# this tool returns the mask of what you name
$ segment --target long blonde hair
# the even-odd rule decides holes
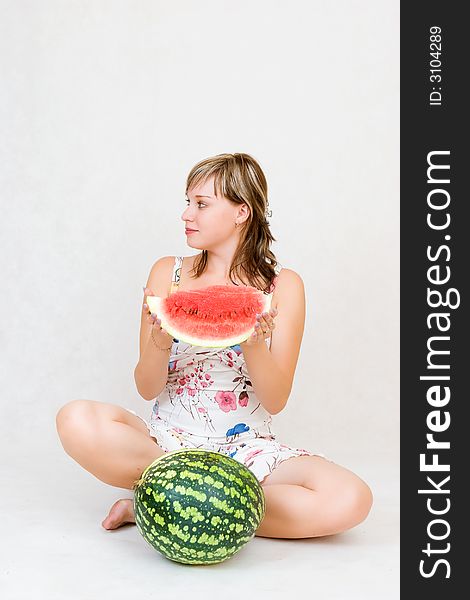
[[[235,204],[247,204],[250,209],[250,215],[241,226],[239,243],[236,249],[229,271],[230,280],[236,285],[232,278],[234,272],[242,282],[241,272],[244,272],[249,285],[268,293],[272,290],[272,283],[276,274],[277,260],[270,248],[271,241],[278,241],[272,236],[266,216],[268,204],[268,188],[266,178],[257,161],[250,155],[243,153],[225,153],[201,160],[191,169],[186,182],[186,194],[191,187],[214,176],[214,186],[216,195],[225,197]],[[206,270],[208,254],[206,249],[195,258],[191,277],[195,280]]]

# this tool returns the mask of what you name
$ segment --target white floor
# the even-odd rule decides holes
[[[228,600],[254,596],[263,599],[292,598],[358,600],[399,599],[399,468],[393,456],[357,457],[341,463],[359,473],[368,482],[374,493],[374,505],[367,520],[355,528],[337,536],[295,540],[273,539],[255,537],[236,555],[227,561],[206,567],[178,564],[163,557],[144,541],[134,524],[110,531],[103,529],[101,523],[112,503],[120,497],[132,497],[132,491],[107,486],[79,466],[60,448],[40,451],[28,457],[4,460],[4,490],[1,495],[2,539],[0,554],[0,594],[3,600],[81,600],[107,598],[114,600],[141,598],[171,599],[188,598],[192,600],[215,598]]]

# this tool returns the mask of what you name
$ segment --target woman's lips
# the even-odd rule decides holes
[[[185,229],[185,233],[188,234],[193,233],[198,231],[196,230],[195,230]]]

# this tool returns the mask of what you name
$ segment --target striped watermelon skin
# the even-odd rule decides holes
[[[231,557],[255,536],[255,532],[264,517],[266,508],[264,492],[256,477],[245,465],[226,455],[201,449],[185,449],[164,453],[145,469],[140,478],[134,485],[134,507],[136,524],[141,534],[150,545],[170,560],[187,564],[211,564],[221,562]]]

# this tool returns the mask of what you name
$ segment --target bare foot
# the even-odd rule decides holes
[[[115,502],[111,508],[107,517],[102,522],[103,527],[108,530],[118,528],[126,523],[135,523],[135,518],[133,504],[133,499],[120,499]]]

